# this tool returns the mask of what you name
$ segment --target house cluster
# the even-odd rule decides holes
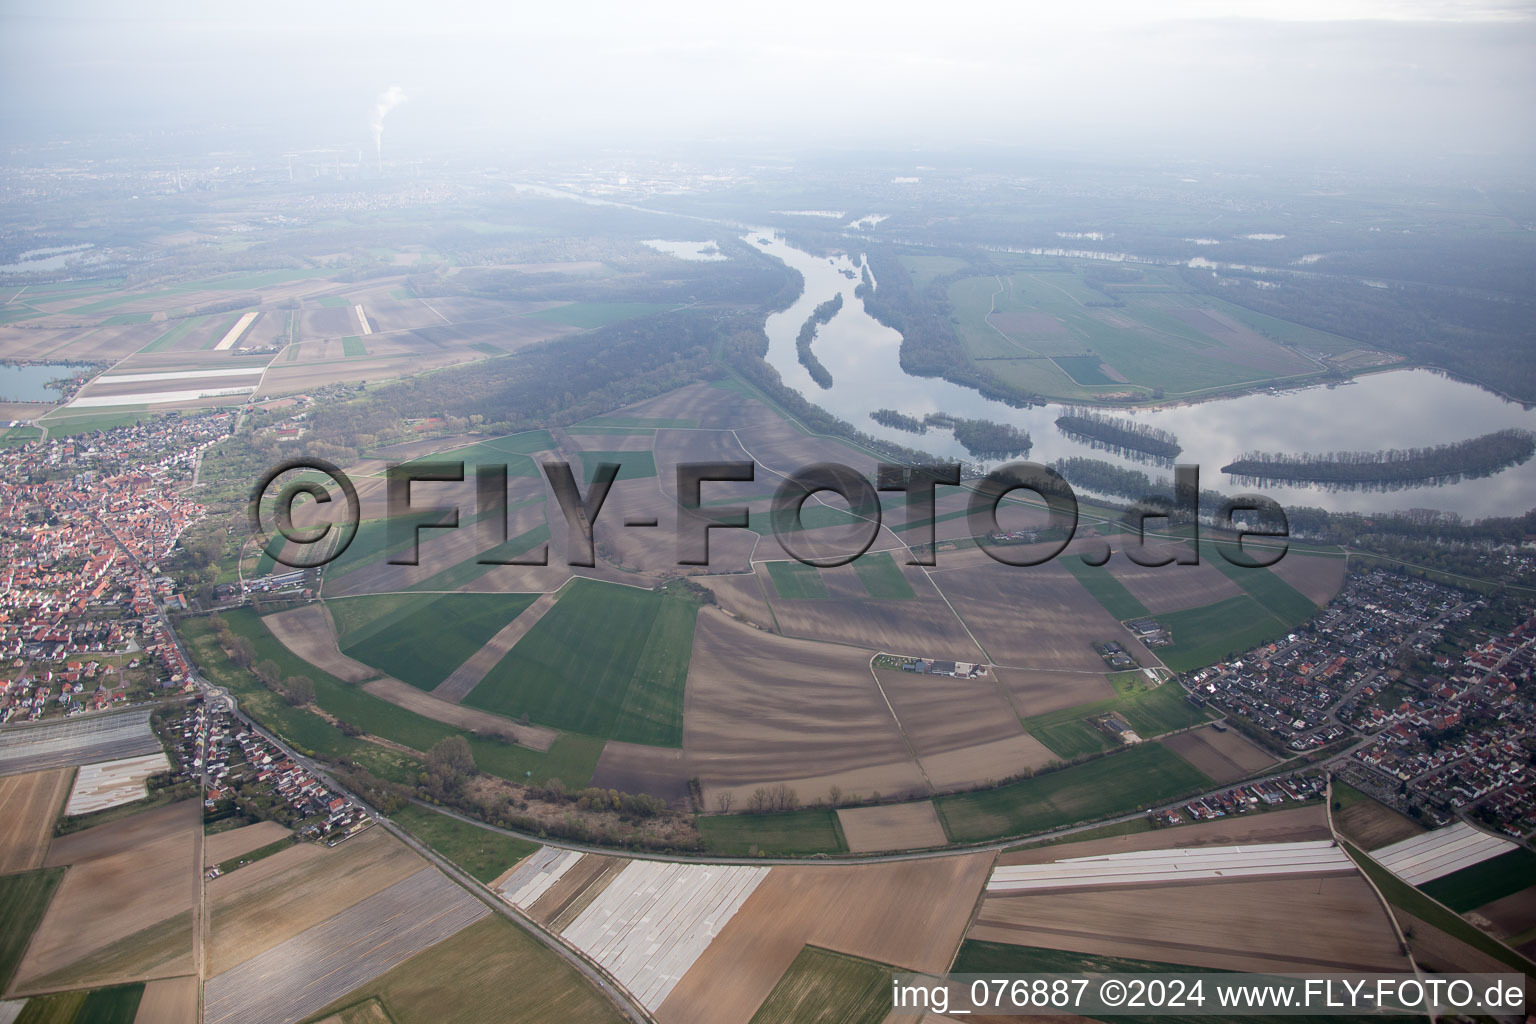
[[[1294,634],[1245,653],[1242,657],[1198,671],[1188,678],[1190,689],[1197,698],[1248,721],[1291,751],[1304,752],[1350,736],[1356,709],[1366,707],[1395,680],[1397,655],[1406,646],[1435,644],[1446,626],[1471,614],[1460,592],[1431,583],[1381,571],[1351,576],[1331,606]]]
[[[1405,685],[1382,713],[1371,744],[1355,752],[1358,762],[1396,788],[1394,803],[1406,808],[1437,808],[1443,811],[1473,810],[1484,822],[1521,838],[1536,830],[1536,708],[1529,699],[1536,666],[1536,617],[1530,617],[1501,634],[1484,637],[1459,657],[1439,653],[1434,660],[1435,672],[1404,679]],[[1373,712],[1368,719],[1375,726],[1379,715]]]
[[[183,602],[159,567],[185,528],[204,514],[203,506],[182,496],[173,478],[194,449],[228,433],[231,413],[202,417],[174,417],[143,425],[0,450],[0,719],[84,712],[188,683],[188,667],[158,616],[160,607]]]
[[[1164,625],[1155,619],[1149,618],[1129,620],[1126,625],[1143,644],[1149,647],[1167,646],[1175,642],[1172,633]]]
[[[986,667],[977,664],[944,660],[918,659],[904,659],[900,667],[904,671],[933,675],[942,675],[957,678],[973,678],[986,674]]]
[[[1281,778],[1241,785],[1217,794],[1207,796],[1176,809],[1156,813],[1152,816],[1157,823],[1165,825],[1176,825],[1191,821],[1209,821],[1228,816],[1245,814],[1280,805],[1288,801],[1303,802],[1321,797],[1327,781],[1320,773],[1305,774],[1295,774]]]
[[[206,773],[205,807],[213,821],[222,813],[244,813],[274,819],[294,829],[302,837],[334,843],[372,824],[370,815],[346,797],[329,789],[324,783],[233,713],[221,698],[206,702],[199,698],[190,703],[177,728],[180,747],[179,760],[186,775],[200,777]]]
[[[1353,749],[1351,783],[1401,809],[1431,821],[1446,820],[1458,812],[1474,813],[1486,823],[1521,837],[1536,831],[1536,793],[1532,787],[1536,749],[1536,705],[1531,700],[1536,662],[1536,621],[1529,609],[1496,627],[1488,625],[1486,600],[1445,585],[1378,570],[1353,575],[1329,608],[1301,630],[1232,661],[1195,672],[1186,679],[1193,701],[1212,704],[1260,729],[1291,750],[1309,751],[1339,740],[1366,740]]]
[[[1117,671],[1124,671],[1136,668],[1140,663],[1117,642],[1113,641],[1093,642],[1092,647],[1110,668]]]

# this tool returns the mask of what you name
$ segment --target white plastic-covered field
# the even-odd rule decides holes
[[[523,910],[528,909],[584,855],[579,852],[545,846],[531,855],[514,871],[507,877],[498,890],[505,900]]]
[[[1516,847],[1515,843],[1483,832],[1464,822],[1458,822],[1450,826],[1410,838],[1372,851],[1377,861],[1410,884],[1419,885],[1500,855]]]
[[[605,889],[563,932],[563,938],[593,958],[619,980],[646,1009],[654,1012],[765,877],[768,867],[669,863],[636,860],[624,868]]]
[[[135,801],[147,796],[146,780],[152,776],[170,770],[171,766],[163,752],[84,766],[79,769],[65,811],[66,816],[80,815]]]
[[[995,868],[987,884],[987,892],[992,893],[1038,889],[1103,886],[1119,886],[1216,879],[1228,879],[1275,875],[1308,875],[1354,871],[1356,866],[1343,851],[1330,840],[1142,851],[1061,860],[1050,863],[1000,866]]]
[[[88,715],[62,720],[8,727],[0,732],[0,774],[19,774],[143,755],[162,750],[161,745],[149,726],[150,711],[146,709],[121,713]]]

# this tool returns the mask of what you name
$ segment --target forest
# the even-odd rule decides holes
[[[1388,487],[1427,483],[1450,483],[1465,478],[1486,477],[1529,460],[1536,451],[1536,433],[1509,428],[1459,442],[1409,449],[1298,454],[1249,452],[1221,469],[1244,482],[1306,482],[1342,487]]]
[[[817,305],[798,333],[796,345],[798,359],[815,382],[823,389],[828,389],[834,384],[831,374],[810,349],[820,326],[829,322],[841,310],[843,303],[842,293],[836,293],[832,299]]]
[[[1108,416],[1083,407],[1068,407],[1065,413],[1054,421],[1058,427],[1068,437],[1095,442],[1123,452],[1141,453],[1160,460],[1171,461],[1183,450],[1173,433],[1127,419]]]

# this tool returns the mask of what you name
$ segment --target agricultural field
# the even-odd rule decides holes
[[[948,840],[931,800],[898,804],[839,809],[836,813],[839,825],[849,850],[856,853],[917,849],[947,845]]]
[[[60,769],[0,777],[0,821],[7,823],[0,835],[0,875],[37,868],[42,865],[52,833],[54,823],[69,789],[71,774],[68,769]]]
[[[480,881],[489,883],[538,847],[532,842],[505,835],[413,804],[400,809],[391,816],[391,820],[405,828],[432,848]]]
[[[141,1006],[141,999],[146,989],[145,984],[127,984],[98,989],[63,992],[35,997],[27,1000],[25,1006],[14,1019],[22,1024],[136,1024]]]
[[[433,868],[426,868],[226,971],[210,977],[204,988],[205,1022],[248,1022],[259,1024],[297,1021],[311,1015],[490,914],[488,907]],[[285,979],[281,986],[271,984],[274,977]]]
[[[74,785],[64,813],[71,816],[86,814],[143,799],[148,795],[146,780],[155,775],[169,772],[172,766],[163,752],[138,757],[86,765],[77,770]]]
[[[716,810],[723,794],[744,810],[755,788],[781,783],[794,790],[803,804],[829,796],[834,785],[848,797],[928,793],[923,778],[870,672],[869,653],[855,648],[772,635],[747,625],[714,607],[700,611],[686,689],[683,747],[693,774],[700,778],[706,810]]]
[[[1336,873],[1309,877],[1200,882],[1195,884],[1067,891],[1031,891],[1024,895],[988,895],[967,937],[986,941],[1069,949],[1077,952],[1155,960],[1230,970],[1302,972],[1324,967],[1362,971],[1394,971],[1406,968],[1389,921],[1368,885],[1356,874]],[[1275,915],[1275,906],[1286,906],[1288,914]]]
[[[983,791],[940,797],[936,802],[950,838],[958,843],[1029,833],[1156,805],[1211,786],[1210,778],[1163,746],[1146,743],[1094,760]]]
[[[1127,672],[1107,677],[1116,692],[1115,697],[1026,718],[1023,725],[1034,736],[1064,760],[1114,749],[1120,742],[1093,724],[1092,719],[1113,715],[1131,726],[1141,739],[1149,739],[1172,731],[1187,729],[1209,719],[1209,712],[1189,704],[1185,690],[1174,681],[1152,686],[1140,672]]]
[[[890,969],[886,966],[806,945],[751,1019],[751,1024],[797,1024],[810,1020],[834,1020],[848,1024],[880,1024],[890,1011]]]
[[[190,926],[200,867],[198,847],[202,832],[200,802],[189,800],[150,810],[56,839],[48,852],[48,866],[70,866],[32,940],[15,980],[17,991],[46,991],[185,974],[191,970],[193,937]]]
[[[1024,391],[1068,399],[1194,395],[1316,376],[1322,368],[1318,362],[1271,339],[1270,324],[1254,324],[1254,314],[1193,291],[1168,269],[1139,269],[1142,279],[1128,286],[1091,280],[1093,264],[1063,261],[1055,268],[964,278],[948,286],[948,300],[959,339],[973,365]],[[1342,339],[1295,327],[1285,340],[1321,351],[1337,351]]]
[[[680,746],[683,738],[682,705],[699,604],[682,592],[644,590],[578,579],[562,592],[556,603],[464,699],[465,704],[512,717],[525,714],[537,723],[600,737],[661,746]],[[604,624],[600,633],[593,634],[594,623]]]
[[[944,972],[963,935],[993,859],[986,853],[864,865],[775,866],[655,1012],[659,1024],[748,1024],[807,945],[903,970]]]
[[[1536,855],[1524,848],[1514,848],[1503,854],[1421,884],[1420,888],[1428,895],[1454,910],[1463,913],[1514,894],[1526,888],[1536,876]]]
[[[210,976],[220,975],[421,871],[426,866],[422,859],[382,829],[373,828],[332,848],[310,843],[299,844],[209,883],[206,889],[211,930],[206,959]]]
[[[1334,812],[1335,825],[1341,834],[1367,849],[1377,849],[1421,834],[1426,830],[1423,825],[1346,784],[1336,780],[1332,784],[1332,797],[1336,805]]]
[[[1274,758],[1233,729],[1222,732],[1208,726],[1163,739],[1162,744],[1209,776],[1219,785],[1226,785],[1262,771],[1276,763]]]
[[[702,815],[697,822],[707,850],[722,856],[784,856],[847,851],[849,847],[843,836],[836,812],[826,809],[807,809],[769,814]]]
[[[391,677],[429,692],[531,604],[536,595],[424,594],[358,597],[326,603],[336,622],[341,653],[350,658],[368,665]]]
[[[7,925],[0,933],[0,996],[6,993],[36,928],[43,918],[64,874],[62,867],[0,875],[0,917]]]
[[[511,922],[494,915],[479,920],[347,994],[321,1012],[325,1020],[345,1024],[433,1024],[446,1020],[476,1024],[538,1024],[555,1020],[577,1024],[618,1024],[624,1018],[573,968]],[[444,986],[443,979],[452,977],[454,984]]]
[[[0,775],[37,772],[60,767],[120,759],[159,752],[162,746],[149,727],[149,709],[42,723],[9,729],[6,733],[6,743],[0,750]]]

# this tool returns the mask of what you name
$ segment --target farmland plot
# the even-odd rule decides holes
[[[210,978],[205,987],[205,1024],[293,1024],[489,914],[488,907],[433,868],[426,868],[228,971]],[[272,986],[273,977],[284,978],[282,986]]]
[[[68,789],[70,774],[66,768],[27,774],[0,777],[0,820],[6,824],[0,832],[0,875],[36,868],[42,865],[52,833],[53,825]]]

